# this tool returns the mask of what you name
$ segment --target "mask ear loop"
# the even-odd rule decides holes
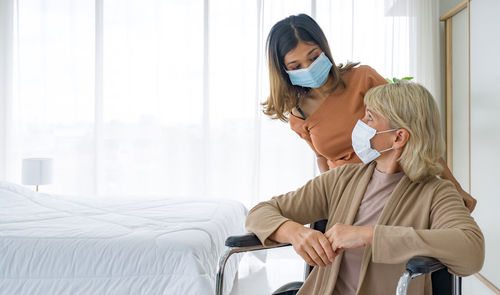
[[[394,146],[391,146],[393,147],[380,151],[378,152],[381,153],[394,149]]]
[[[401,128],[395,128],[393,129],[386,130],[384,131],[376,132],[376,134],[380,134],[385,133],[396,131]]]
[[[376,134],[380,134],[385,133],[396,131],[401,128],[393,128],[395,129],[391,129],[379,132],[376,132]],[[394,149],[394,146],[390,147],[392,148],[385,149],[381,151],[378,152],[381,153]]]

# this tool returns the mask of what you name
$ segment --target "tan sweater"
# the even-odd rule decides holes
[[[380,215],[384,207],[392,192],[404,175],[403,171],[392,174],[387,174],[380,172],[375,167],[370,181],[368,184],[354,221],[353,225],[358,226],[375,226]],[[336,282],[334,294],[352,295],[356,294],[361,266],[365,247],[359,248],[345,249]]]
[[[375,228],[372,246],[366,247],[362,261],[357,294],[394,294],[398,279],[404,271],[406,262],[414,256],[429,256],[438,259],[447,266],[450,272],[462,276],[473,274],[481,269],[484,259],[484,238],[479,228],[464,205],[462,199],[450,181],[434,178],[425,183],[414,183],[405,175],[394,190],[381,213]],[[311,180],[298,190],[273,198],[269,201],[260,203],[250,211],[246,221],[246,228],[257,235],[263,244],[273,244],[268,238],[281,224],[290,219],[302,224],[308,224],[318,220],[328,219],[327,230],[336,223],[353,224],[355,217],[376,164],[373,162],[367,165],[349,164],[331,170]],[[340,254],[331,266],[323,267],[315,267],[298,294],[333,294],[342,256]],[[407,294],[432,294],[429,274],[412,280]]]

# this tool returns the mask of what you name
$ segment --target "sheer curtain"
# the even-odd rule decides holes
[[[417,66],[428,72],[419,47],[425,34],[414,40],[413,29],[422,27],[419,16],[408,1],[400,11],[394,8],[403,1],[344,0],[318,1],[290,0],[221,1],[199,0],[174,1],[152,0],[3,0],[12,4],[12,10],[0,12],[12,19],[12,34],[1,35],[11,47],[12,57],[6,56],[12,70],[5,72],[3,82],[11,86],[12,93],[4,92],[2,98],[4,152],[2,172],[7,180],[20,183],[21,158],[32,156],[54,157],[54,183],[41,190],[65,194],[138,197],[150,196],[232,198],[250,206],[275,194],[295,189],[317,174],[315,157],[310,149],[285,123],[270,120],[262,114],[260,104],[269,92],[265,47],[265,40],[272,24],[291,14],[306,13],[312,15],[326,32],[336,62],[357,61],[370,65],[385,77],[414,75]],[[436,49],[430,45],[424,49],[432,53]]]

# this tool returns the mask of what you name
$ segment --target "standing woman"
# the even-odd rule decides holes
[[[335,64],[325,35],[317,23],[308,15],[301,14],[285,18],[273,26],[267,39],[267,48],[270,82],[270,96],[263,104],[265,114],[274,119],[279,119],[290,124],[291,129],[308,143],[317,156],[317,163],[321,173],[348,163],[362,163],[361,159],[354,152],[351,142],[351,133],[357,121],[365,115],[365,108],[363,99],[366,92],[374,87],[388,82],[369,66],[358,66],[360,63]],[[474,208],[477,201],[469,194],[463,190],[451,173],[441,157],[440,162],[444,169],[441,177],[452,181],[463,198],[466,205],[471,212]]]

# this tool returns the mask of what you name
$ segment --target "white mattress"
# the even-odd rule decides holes
[[[189,294],[214,294],[216,271],[219,257],[225,249],[224,241],[227,236],[244,232],[244,220],[247,212],[244,206],[238,202],[226,200],[179,200],[129,201],[125,203],[105,201],[74,199],[68,197],[35,193],[23,187],[5,182],[0,182],[0,294]],[[225,273],[225,293],[231,289],[239,258],[231,258]]]

